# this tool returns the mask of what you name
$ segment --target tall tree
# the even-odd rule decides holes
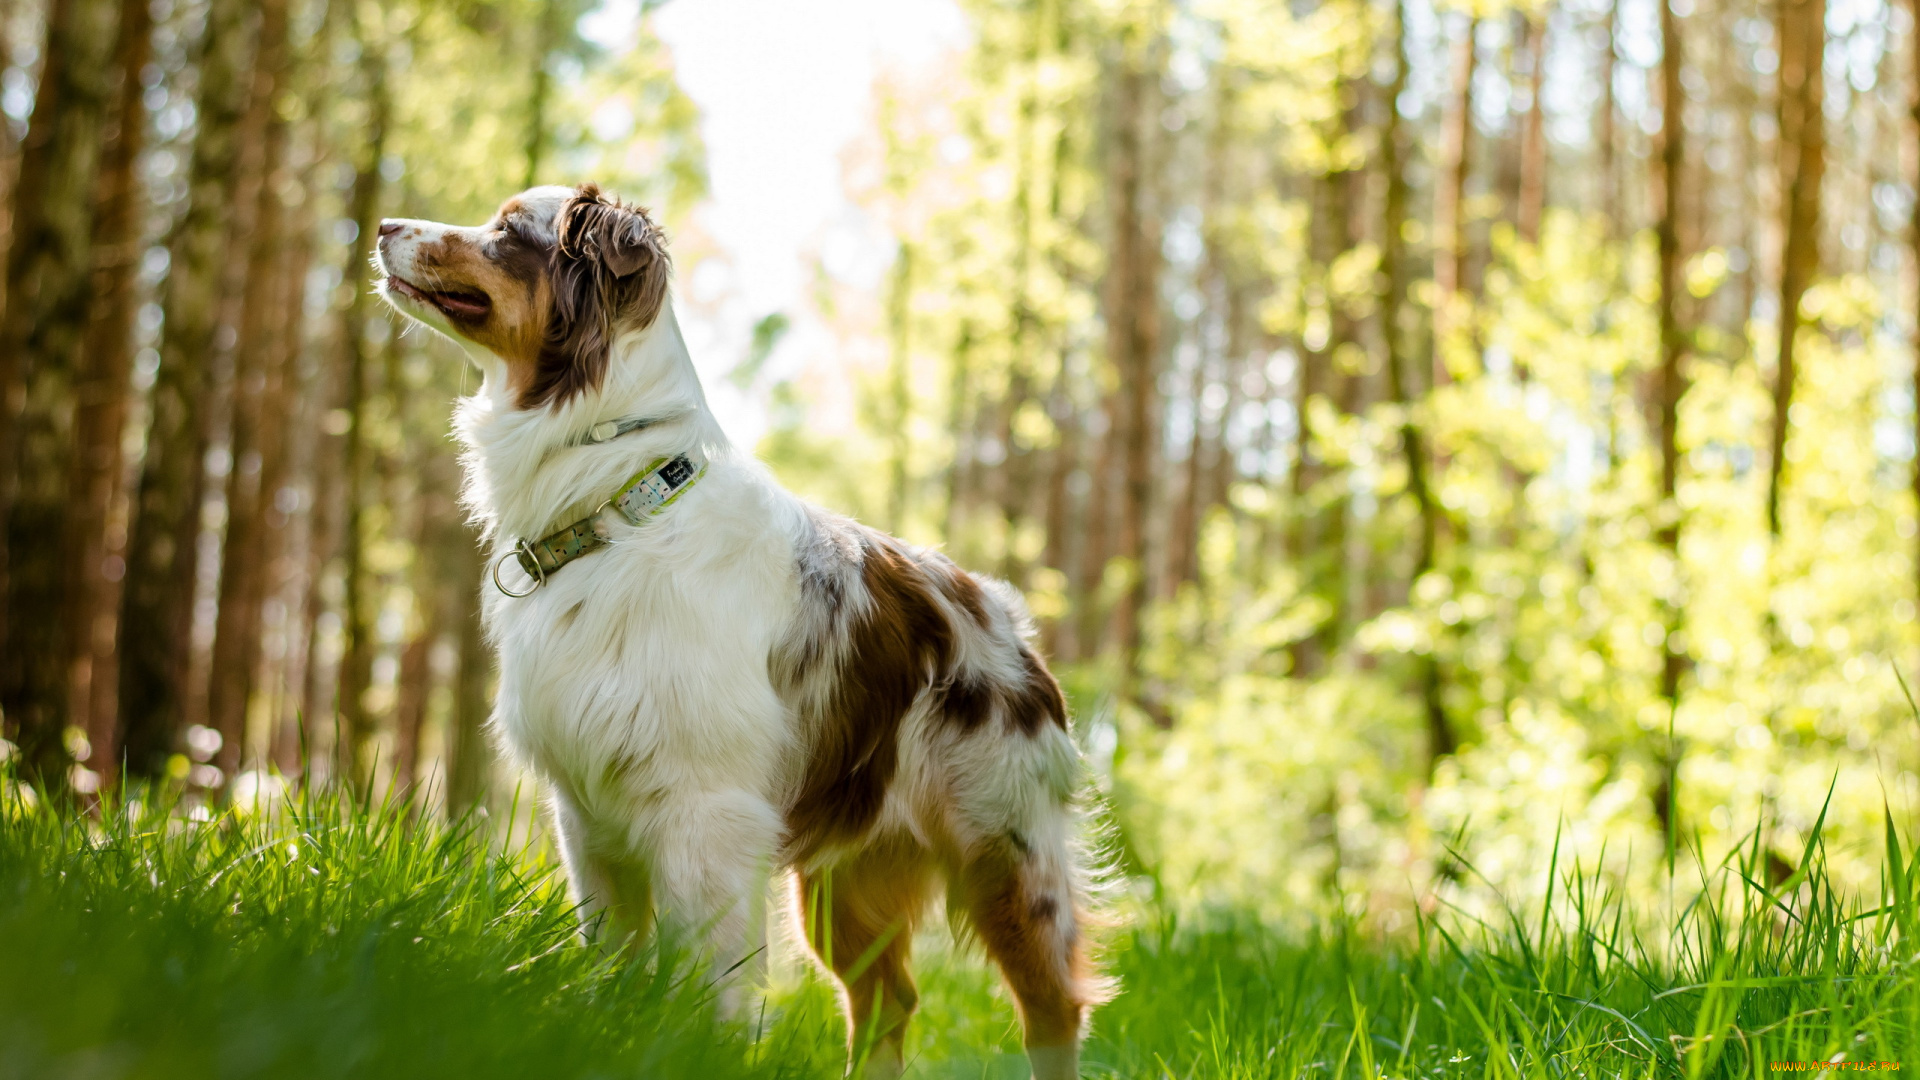
[[[1114,77],[1115,119],[1109,165],[1111,229],[1106,302],[1109,356],[1118,377],[1118,416],[1110,437],[1118,442],[1121,479],[1116,554],[1128,566],[1128,583],[1115,608],[1112,633],[1121,653],[1124,694],[1137,693],[1136,676],[1142,637],[1142,610],[1147,598],[1147,525],[1150,508],[1160,342],[1159,277],[1160,244],[1152,191],[1152,148],[1148,143],[1149,118],[1158,114],[1151,98],[1159,81],[1152,69],[1160,48],[1147,25],[1133,26]]]
[[[315,421],[329,411],[334,403],[326,390],[334,381],[319,377],[314,351],[304,349],[307,319],[282,319],[276,348],[280,367],[268,381],[264,411],[282,426],[277,434],[269,430],[261,483],[266,518],[270,595],[282,610],[276,653],[264,666],[270,673],[266,687],[274,698],[267,753],[284,776],[298,777],[303,769],[305,664],[310,614],[304,587],[305,547],[316,507],[310,491],[301,499],[301,481],[317,486],[320,481],[309,468],[317,459],[315,451],[327,437]],[[314,199],[304,198],[295,206],[285,208],[288,243],[282,247],[285,266],[278,275],[282,290],[281,311],[302,312],[306,309],[308,274],[314,262]],[[310,149],[296,187],[309,192],[320,158]],[[303,143],[312,144],[313,124],[302,125]],[[317,76],[309,84],[309,95],[323,82]],[[311,40],[314,46],[329,39],[324,33]],[[313,73],[313,65],[296,64],[297,68]]]
[[[93,198],[91,293],[86,332],[74,385],[74,432],[64,535],[70,539],[66,562],[70,679],[69,721],[87,732],[93,766],[108,783],[118,775],[117,671],[117,619],[123,563],[109,532],[115,504],[123,496],[123,435],[132,388],[129,379],[134,352],[133,329],[138,297],[137,276],[143,241],[142,191],[136,169],[145,141],[147,119],[141,75],[152,53],[152,21],[149,0],[121,0],[112,71],[117,86],[102,145]]]
[[[1617,171],[1616,166],[1618,104],[1616,100],[1616,84],[1619,55],[1618,37],[1620,0],[1608,0],[1604,13],[1604,35],[1605,47],[1601,55],[1601,98],[1597,140],[1599,155],[1599,201],[1609,240],[1617,234],[1617,224],[1621,215],[1618,199]]]
[[[367,702],[376,650],[375,587],[366,559],[371,541],[366,514],[374,497],[373,446],[365,427],[373,375],[367,345],[368,292],[361,284],[379,223],[380,169],[391,122],[392,105],[381,31],[360,20],[362,82],[368,96],[368,120],[349,198],[348,213],[357,228],[343,268],[339,328],[340,370],[345,373],[347,428],[345,452],[342,552],[344,645],[338,676],[337,702],[342,740],[335,748],[336,771],[361,791],[372,782],[374,719]]]
[[[1780,273],[1779,342],[1774,380],[1766,511],[1769,535],[1777,539],[1781,533],[1781,502],[1787,437],[1797,374],[1797,337],[1802,324],[1800,302],[1819,266],[1819,216],[1825,160],[1823,55],[1825,50],[1825,0],[1780,0],[1777,25],[1780,54],[1778,72],[1778,108],[1783,247]]]
[[[71,636],[62,620],[67,615],[64,543],[60,543],[72,433],[72,385],[89,309],[94,179],[102,130],[112,96],[112,56],[119,10],[118,0],[55,0],[48,6],[41,75],[14,191],[12,231],[6,266],[6,310],[0,320],[0,519],[6,526],[0,544],[0,588],[4,588],[6,623],[0,626],[0,711],[21,751],[29,774],[59,785],[65,756],[61,740],[68,718]]]
[[[447,806],[455,814],[477,804],[484,795],[491,754],[482,728],[490,710],[489,689],[493,656],[486,642],[479,601],[479,587],[483,565],[480,548],[469,531],[464,542],[450,548],[454,561],[448,574],[458,585],[457,653],[458,662],[444,754],[447,778]]]
[[[1030,0],[1021,23],[1022,43],[1018,73],[1020,88],[1014,127],[1013,273],[1009,276],[1010,327],[1006,398],[1000,405],[998,438],[1008,453],[1002,474],[1001,510],[1004,539],[1001,573],[1017,585],[1023,583],[1026,568],[1019,554],[1019,535],[1030,510],[1035,469],[1035,452],[1019,422],[1033,395],[1034,356],[1040,319],[1035,309],[1034,280],[1037,257],[1036,219],[1045,207],[1036,208],[1035,194],[1042,157],[1035,149],[1045,46],[1051,38],[1048,27],[1052,5],[1046,0]]]
[[[552,72],[553,54],[560,39],[567,0],[539,0],[529,93],[527,98],[528,116],[525,130],[523,189],[534,186],[538,181],[547,145],[550,139],[550,100],[552,92]]]
[[[1660,160],[1657,222],[1659,363],[1655,377],[1648,425],[1656,436],[1659,458],[1659,502],[1654,509],[1654,535],[1670,567],[1665,594],[1660,599],[1662,630],[1658,692],[1670,711],[1677,709],[1685,658],[1679,647],[1685,596],[1680,571],[1681,510],[1677,497],[1681,459],[1677,439],[1679,407],[1687,386],[1685,368],[1689,342],[1681,322],[1683,256],[1679,220],[1685,161],[1684,101],[1681,75],[1683,58],[1679,23],[1670,0],[1661,0],[1659,16],[1662,43]],[[1662,754],[1663,779],[1655,796],[1655,811],[1671,846],[1675,833],[1672,812],[1678,765],[1671,745]]]
[[[1459,294],[1464,285],[1469,250],[1467,234],[1466,192],[1472,167],[1473,99],[1479,20],[1477,13],[1468,13],[1463,34],[1453,43],[1452,78],[1434,190],[1434,282],[1436,286],[1433,369],[1435,386],[1452,381],[1445,355],[1448,335],[1455,328]]]
[[[1378,298],[1389,395],[1399,408],[1401,448],[1407,471],[1406,490],[1415,502],[1418,523],[1410,582],[1415,582],[1434,568],[1439,534],[1439,508],[1431,486],[1428,442],[1419,424],[1414,401],[1413,358],[1407,344],[1407,259],[1403,237],[1410,199],[1405,127],[1399,104],[1411,74],[1405,0],[1398,0],[1393,7],[1394,73],[1386,97],[1385,123],[1380,142],[1380,165],[1385,181]],[[1439,660],[1431,649],[1415,658],[1427,735],[1427,770],[1430,777],[1437,762],[1456,751],[1458,741],[1446,712]]]
[[[280,107],[290,62],[287,0],[260,0],[258,40],[249,108],[243,129],[258,148],[249,166],[253,206],[234,374],[226,494],[227,518],[208,694],[208,723],[223,736],[218,765],[229,777],[242,765],[248,713],[259,656],[261,607],[265,596],[267,514],[272,493],[268,466],[284,436],[284,418],[272,409],[282,404],[277,393],[287,362],[282,324],[299,313],[279,310],[278,298],[284,293],[285,210],[281,188],[290,127]]]
[[[147,446],[130,526],[120,633],[120,707],[124,751],[130,771],[151,775],[161,766],[185,717],[197,550],[205,481],[204,459],[211,436],[212,366],[225,312],[234,207],[240,179],[241,129],[248,102],[253,41],[253,5],[243,0],[209,0],[203,33],[195,49],[198,89],[195,131],[185,207],[171,238],[159,367],[151,397]]]
[[[1516,209],[1516,228],[1521,237],[1530,242],[1537,240],[1547,195],[1548,145],[1544,119],[1544,84],[1547,56],[1547,29],[1551,14],[1550,10],[1544,10],[1526,19],[1530,95],[1521,136],[1520,183],[1518,205]]]
[[[910,375],[914,248],[903,241],[898,248],[887,294],[887,318],[889,342],[888,405],[890,412],[890,472],[887,503],[888,530],[898,533],[905,525],[909,502],[912,405]]]

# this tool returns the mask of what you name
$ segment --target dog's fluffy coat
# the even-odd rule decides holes
[[[455,429],[466,449],[467,501],[499,555],[591,513],[649,460],[696,450],[710,461],[706,475],[666,512],[636,527],[615,518],[605,548],[563,568],[524,599],[487,589],[486,620],[500,660],[494,726],[510,750],[551,782],[553,816],[570,880],[590,926],[642,937],[657,916],[703,935],[719,970],[758,953],[765,938],[759,907],[770,872],[789,874],[795,913],[817,955],[845,984],[851,1036],[871,1075],[898,1072],[903,1028],[916,1000],[907,964],[913,929],[938,882],[1001,969],[1020,1008],[1036,1076],[1073,1076],[1082,1025],[1104,990],[1087,957],[1084,878],[1077,859],[1071,803],[1080,770],[1060,689],[1031,647],[1024,606],[1010,587],[966,574],[948,560],[799,501],[727,441],[709,410],[672,312],[664,238],[646,214],[586,188],[536,188],[508,201],[488,225],[468,229],[417,221],[383,222],[378,250],[384,296],[463,345],[485,375],[478,392],[458,403]],[[645,417],[656,422],[621,438],[588,445],[582,435],[603,421]]]

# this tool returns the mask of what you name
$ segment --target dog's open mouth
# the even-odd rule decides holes
[[[432,292],[421,289],[397,275],[390,274],[387,279],[387,285],[390,290],[410,299],[435,307],[453,318],[468,320],[484,318],[490,310],[490,300],[485,294],[455,291],[443,292]]]

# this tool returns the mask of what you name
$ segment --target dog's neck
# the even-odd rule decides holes
[[[603,385],[558,404],[526,410],[516,406],[505,363],[490,354],[475,355],[484,376],[478,392],[459,401],[454,420],[455,435],[464,446],[465,486],[462,498],[492,540],[535,539],[592,511],[649,460],[695,449],[711,457],[730,448],[711,411],[669,301],[649,327],[615,336]],[[639,418],[658,421],[603,443],[585,444],[595,424]]]

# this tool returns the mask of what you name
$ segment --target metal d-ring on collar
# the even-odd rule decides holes
[[[698,450],[690,450],[667,457],[656,458],[590,514],[536,541],[519,540],[495,562],[492,573],[495,586],[505,595],[514,598],[526,597],[547,583],[549,577],[569,563],[609,543],[605,511],[612,510],[629,525],[640,525],[672,504],[706,473],[707,458]],[[509,558],[516,560],[533,584],[526,590],[517,592],[509,589],[500,580],[499,569]]]
[[[522,598],[530,595],[546,583],[546,573],[540,566],[528,541],[522,539],[510,550],[502,555],[494,564],[492,571],[492,581],[501,593],[511,598]],[[501,581],[499,572],[501,567],[509,558],[520,558],[523,570],[530,562],[536,573],[529,575],[534,583],[523,592],[515,592],[506,587]]]

